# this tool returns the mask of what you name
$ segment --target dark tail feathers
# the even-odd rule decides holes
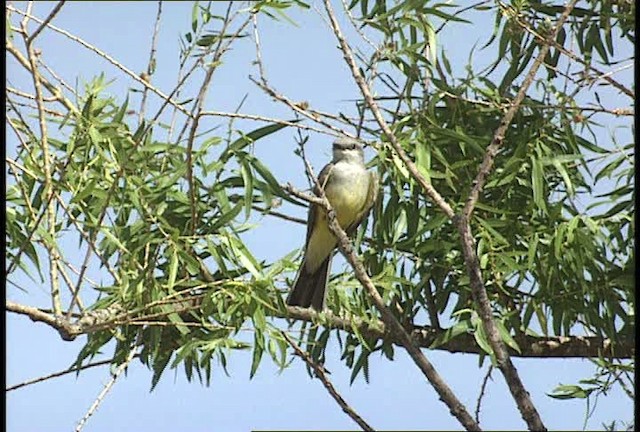
[[[328,279],[328,271],[330,266],[332,255],[328,256],[315,273],[309,273],[306,268],[304,261],[300,267],[299,273],[294,283],[292,290],[287,298],[286,303],[291,306],[297,306],[305,308],[311,307],[316,310],[321,312],[325,307],[327,283]]]

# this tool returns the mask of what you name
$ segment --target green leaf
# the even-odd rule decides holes
[[[250,216],[253,203],[253,193],[254,181],[251,167],[244,159],[240,161],[241,174],[243,179],[244,185],[244,201],[245,219],[248,219]]]
[[[562,400],[580,398],[578,399],[583,399],[588,397],[594,389],[585,389],[579,386],[575,385],[559,385],[554,389],[553,393],[547,393],[547,395],[553,398]]]
[[[493,351],[488,341],[488,339],[483,327],[482,321],[478,318],[474,325],[474,337],[478,345],[483,351],[492,356],[493,356]]]
[[[255,373],[256,373],[262,358],[264,351],[264,337],[262,332],[255,331],[254,334],[254,340],[252,362],[250,373],[250,379],[254,377]]]
[[[508,346],[515,350],[516,352],[521,353],[521,351],[518,345],[509,332],[506,328],[503,322],[498,320],[494,320],[494,321],[499,332],[501,338],[504,343]]]
[[[282,124],[277,123],[269,125],[254,130],[247,134],[244,134],[239,138],[230,144],[229,148],[234,152],[241,150],[248,145],[264,137],[272,134],[288,126],[287,124]],[[292,120],[289,122],[295,123],[301,120]]]
[[[434,349],[452,340],[456,337],[462,334],[469,333],[472,328],[471,324],[469,320],[464,320],[457,323],[451,327],[447,329],[442,333],[438,335],[429,347],[429,349]]]
[[[543,166],[540,160],[535,158],[531,157],[532,168],[531,177],[533,192],[533,198],[535,203],[539,210],[545,213],[547,212],[546,203],[546,196],[544,192],[544,171]]]
[[[219,231],[219,229],[225,226],[230,222],[242,211],[243,207],[243,203],[241,202],[237,204],[231,209],[227,212],[222,214],[215,222],[210,228],[210,232],[214,233]]]
[[[177,251],[176,251],[175,247],[171,247],[171,253],[169,265],[168,282],[168,287],[171,291],[175,285],[179,263]]]

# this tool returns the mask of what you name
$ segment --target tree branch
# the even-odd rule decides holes
[[[97,409],[104,398],[111,389],[119,376],[126,368],[136,355],[135,351],[136,350],[132,349],[127,358],[116,370],[112,375],[112,377],[109,382],[105,385],[103,389],[99,394],[94,402],[90,407],[87,412],[80,421],[76,427],[75,432],[80,432],[83,428],[87,421],[93,414]]]
[[[344,59],[350,69],[354,79],[380,127],[399,157],[405,165],[413,177],[425,192],[432,200],[451,219],[455,216],[452,209],[444,199],[426,179],[419,171],[414,162],[409,158],[384,118],[369,88],[356,63],[351,50],[342,33],[339,26],[329,0],[324,0],[325,8],[328,14],[333,31],[339,43],[339,47],[343,54]]]
[[[18,384],[10,386],[6,388],[6,392],[12,391],[24,387],[55,378],[71,373],[78,372],[82,370],[105,365],[113,363],[115,359],[110,359],[78,366],[73,366],[67,369],[49,374],[44,376],[28,380]]]
[[[309,367],[313,369],[318,379],[319,378],[329,393],[347,415],[351,418],[365,431],[375,431],[344,399],[338,392],[328,378],[324,367],[313,361],[309,354],[305,352],[283,331],[281,333],[288,343],[294,350],[305,362]]]
[[[329,228],[338,241],[338,248],[353,269],[356,277],[367,292],[381,315],[386,327],[396,340],[405,348],[412,359],[428,380],[451,412],[467,430],[480,430],[478,425],[423,353],[394,315],[387,307],[367,273],[361,261],[357,256],[349,239],[335,217],[335,213],[326,197],[322,186],[314,175],[313,179],[319,196],[312,196],[299,192],[289,185],[287,189],[291,194],[320,206],[326,210]]]
[[[521,351],[508,348],[511,357],[526,358],[589,358],[632,359],[635,354],[635,343],[633,339],[627,338],[616,341],[595,336],[542,336],[521,335],[513,337]],[[80,315],[75,315],[78,319],[73,323],[56,317],[50,311],[20,304],[7,300],[4,310],[28,317],[35,322],[43,322],[58,331],[64,340],[70,341],[81,335],[109,329],[130,323],[137,319],[135,315],[136,311],[130,311],[126,316],[122,315],[122,309],[116,304],[107,309],[86,312]],[[312,323],[320,321],[329,328],[336,329],[352,333],[357,332],[371,339],[388,341],[401,346],[399,339],[390,333],[382,320],[366,321],[359,318],[343,318],[324,311],[322,318],[315,311],[296,307],[288,307],[286,313],[271,315],[275,318],[295,319]],[[411,339],[422,348],[454,353],[477,354],[485,354],[475,341],[473,334],[465,333],[439,345],[434,345],[435,341],[442,340],[446,335],[446,329],[438,329],[431,326],[413,326],[410,330]],[[192,304],[191,308],[198,307],[199,295],[175,300],[183,304]],[[155,302],[151,306],[159,304]]]
[[[527,90],[532,83],[539,68],[543,63],[551,45],[576,4],[577,0],[571,0],[566,6],[553,29],[548,35],[539,49],[539,53],[526,76],[511,106],[501,121],[486,152],[461,215],[456,217],[457,225],[461,240],[464,259],[470,279],[472,294],[475,303],[485,332],[498,368],[504,376],[505,380],[523,418],[526,422],[530,430],[541,431],[547,430],[511,359],[493,319],[493,311],[484,284],[477,254],[475,241],[471,232],[470,219],[471,215],[498,153],[502,146],[507,130],[526,95]]]
[[[64,4],[65,4],[66,0],[63,0],[58,2],[51,12],[43,22],[40,25],[28,38],[27,43],[31,44],[33,41],[39,34],[52,20],[58,13]]]

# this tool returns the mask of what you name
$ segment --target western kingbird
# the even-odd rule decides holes
[[[336,214],[337,221],[348,234],[352,233],[365,218],[377,198],[378,180],[376,173],[366,171],[362,145],[353,138],[340,138],[333,143],[333,160],[322,169],[318,177],[318,182],[323,188],[326,196]],[[315,204],[311,204],[308,215],[306,240],[304,257],[292,289],[287,299],[287,304],[291,306],[310,307],[322,312],[325,306],[328,276],[332,257],[338,240],[330,230],[328,225],[326,211]],[[319,196],[317,185],[313,191]]]

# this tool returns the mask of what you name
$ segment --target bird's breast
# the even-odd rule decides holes
[[[330,178],[325,187],[325,193],[332,207],[335,211],[339,223],[345,229],[353,222],[366,203],[368,191],[369,174],[363,166],[352,164],[346,164],[337,163],[330,174]]]

